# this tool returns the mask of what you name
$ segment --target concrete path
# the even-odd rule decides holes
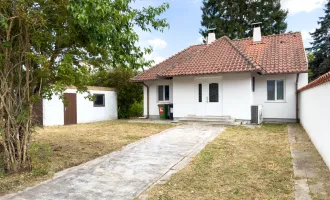
[[[73,199],[82,200],[93,199],[129,200],[134,198],[155,183],[164,179],[173,173],[173,169],[181,168],[188,163],[192,155],[196,155],[208,142],[212,140],[225,129],[222,127],[218,127],[192,125],[188,126],[180,126],[164,131],[159,134],[144,139],[129,145],[125,147],[121,150],[101,157],[76,167],[65,170],[56,174],[54,178],[48,181],[19,193],[3,197],[0,199],[18,199],[16,200],[39,199],[55,200],[62,199]]]
[[[289,124],[288,127],[289,139],[294,172],[295,182],[295,199],[297,200],[330,199],[330,181],[330,173],[327,167],[302,127],[297,124]]]

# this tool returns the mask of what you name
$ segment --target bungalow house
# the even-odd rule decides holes
[[[308,83],[308,65],[301,33],[299,32],[262,36],[260,26],[254,27],[253,38],[232,40],[225,36],[215,40],[215,33],[208,33],[207,44],[195,45],[191,46],[135,77],[131,80],[144,84],[144,116],[152,118],[159,118],[158,104],[173,104],[173,113],[174,119],[180,119],[188,117],[202,117],[229,116],[237,120],[251,121],[252,106],[257,105],[261,108],[264,121],[275,121],[292,122],[298,120],[297,90]]]

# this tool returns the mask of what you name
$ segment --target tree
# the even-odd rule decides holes
[[[140,68],[148,63],[143,62],[143,53],[150,52],[150,48],[141,49],[137,45],[138,37],[133,28],[138,27],[145,31],[153,29],[161,31],[168,26],[166,20],[158,17],[168,8],[169,4],[164,4],[158,7],[150,7],[139,9],[131,8],[130,3],[134,0],[59,0],[55,1],[35,0],[0,0],[0,118],[0,132],[4,149],[4,160],[6,171],[17,171],[25,167],[28,163],[28,151],[31,135],[33,131],[33,105],[41,98],[50,98],[53,93],[62,94],[66,86],[73,85],[77,87],[79,92],[86,91],[86,84],[89,78],[90,66],[108,66],[115,67],[124,64],[132,68]]]
[[[138,74],[136,70],[129,68],[119,67],[114,69],[108,70],[101,70],[92,75],[90,80],[91,80],[90,84],[95,86],[112,87],[116,88],[117,94],[118,110],[118,114],[119,118],[127,118],[131,117],[130,109],[135,102],[141,103],[143,98],[143,89],[142,85],[135,83],[131,82],[130,79]]]
[[[314,41],[312,42],[312,46],[311,50],[312,50],[314,55],[314,59],[310,63],[310,68],[313,73],[313,75],[312,79],[315,79],[324,74],[330,71],[330,0],[329,0],[327,4],[325,6],[325,15],[324,17],[320,17],[320,21],[317,22],[320,26],[320,27],[316,29],[314,33],[310,33]]]
[[[253,32],[251,26],[252,23],[258,22],[262,22],[262,34],[266,35],[284,33],[287,27],[287,23],[285,22],[288,12],[282,9],[281,6],[280,0],[260,0],[256,1],[250,0],[251,1],[241,0],[203,0],[202,13],[202,19],[201,24],[203,28],[200,29],[200,33],[205,39],[208,34],[208,28],[216,28],[216,38],[219,38],[223,36],[227,36],[232,39],[246,38],[252,36]]]
[[[307,58],[309,66],[308,73],[308,79],[310,83],[313,79],[314,75],[312,69],[310,68],[311,64],[314,60],[315,58],[315,54],[314,56],[313,52],[308,51],[308,49],[306,50],[307,52]]]

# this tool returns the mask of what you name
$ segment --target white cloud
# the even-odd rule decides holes
[[[155,63],[153,64],[158,64],[163,61],[165,60],[165,58],[160,56],[156,56],[154,59]]]
[[[287,9],[289,10],[289,14],[292,15],[293,15],[300,12],[310,12],[318,8],[324,7],[323,6],[326,1],[327,0],[281,0],[282,6],[282,8]]]
[[[162,40],[163,39],[156,38],[156,39],[149,40],[146,42],[154,48],[152,49],[164,49],[167,45],[166,41]]]
[[[203,38],[202,36],[198,39],[199,43],[203,43],[204,37]]]
[[[312,46],[310,44],[310,42],[314,41],[313,40],[310,34],[310,33],[315,31],[315,29],[313,29],[309,31],[305,30],[301,31],[304,44],[305,48],[306,47]]]

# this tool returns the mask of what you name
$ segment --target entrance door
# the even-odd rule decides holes
[[[218,78],[205,78],[197,80],[197,85],[196,83],[197,90],[196,95],[197,93],[197,98],[196,115],[199,116],[222,116],[223,112],[222,111],[222,81],[221,77],[216,77]]]
[[[64,125],[77,124],[77,114],[76,97],[76,93],[64,93],[64,96],[65,98],[68,102],[69,103],[67,107],[64,107]]]

